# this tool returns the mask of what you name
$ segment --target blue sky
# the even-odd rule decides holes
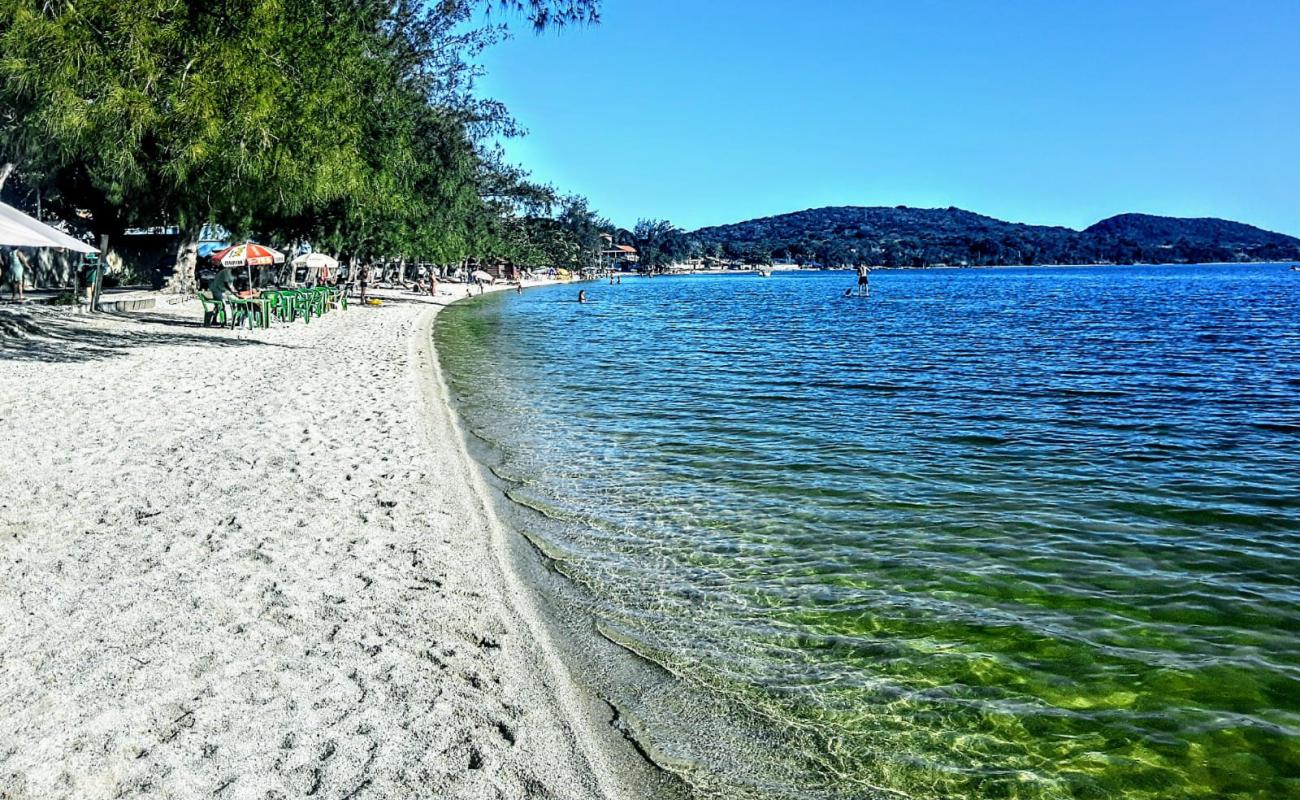
[[[504,100],[530,134],[505,145],[509,156],[561,190],[581,193],[615,223],[629,227],[640,217],[666,218],[689,228],[826,205],[957,206],[1015,221],[1083,227],[1116,212],[1136,211],[1183,216],[1221,216],[1300,236],[1300,0],[1051,0],[932,2],[925,0],[603,0],[601,25],[535,35],[522,30],[484,56],[483,94]]]

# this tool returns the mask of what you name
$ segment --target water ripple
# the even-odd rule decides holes
[[[545,512],[547,523],[530,532],[575,583],[605,637],[670,668],[690,688],[768,733],[705,743],[673,727],[677,711],[650,714],[643,727],[707,797],[1251,798],[1296,796],[1300,780],[1300,411],[1296,405],[1300,278],[1277,265],[882,272],[867,302],[839,297],[849,279],[835,274],[637,280],[585,287],[598,304],[566,303],[575,287],[488,297],[451,308],[438,324],[439,352],[470,424],[497,448],[511,498]]]

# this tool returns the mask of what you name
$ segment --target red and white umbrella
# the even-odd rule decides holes
[[[253,286],[251,268],[255,266],[259,267],[282,263],[286,260],[284,254],[262,245],[248,242],[232,246],[212,254],[213,260],[225,267],[246,267],[250,289]]]
[[[225,267],[242,267],[267,266],[285,262],[284,254],[259,244],[249,242],[232,246],[213,254],[212,258]]]

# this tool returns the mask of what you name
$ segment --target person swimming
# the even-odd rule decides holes
[[[587,302],[585,290],[580,290],[578,294],[578,301],[580,304],[584,304]]]
[[[851,288],[849,289],[845,289],[843,296],[843,297],[848,298],[852,297],[853,291]]]

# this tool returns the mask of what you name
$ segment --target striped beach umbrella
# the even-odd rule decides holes
[[[252,278],[251,269],[255,266],[262,267],[285,262],[285,257],[283,253],[256,243],[248,242],[232,246],[212,254],[213,260],[225,267],[246,267],[250,289],[252,286]]]
[[[259,244],[249,242],[232,246],[213,254],[212,258],[223,266],[230,267],[242,267],[267,266],[285,262],[285,254]]]

